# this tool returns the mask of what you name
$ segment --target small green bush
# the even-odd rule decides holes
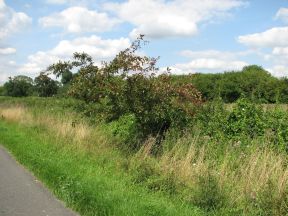
[[[250,136],[250,137],[261,136],[264,134],[266,126],[265,122],[264,113],[262,109],[258,107],[254,104],[250,102],[246,99],[240,99],[239,101],[238,99],[236,106],[233,110],[228,117],[226,131],[227,134],[232,137],[234,136],[238,136],[242,134]]]
[[[229,113],[225,107],[225,105],[223,101],[219,99],[209,102],[208,101],[196,115],[196,119],[197,123],[200,127],[201,128],[203,128],[202,133],[211,137],[218,138],[223,135],[223,131],[224,132],[227,125],[227,120]]]
[[[119,119],[112,122],[108,124],[108,127],[111,131],[115,138],[116,137],[119,141],[120,145],[121,145],[125,144],[124,148],[127,148],[127,146],[131,149],[135,148],[138,149],[139,141],[138,135],[139,136],[136,125],[136,121],[134,115],[130,114],[126,114],[128,115],[121,116]]]
[[[271,111],[267,111],[267,121],[269,126],[270,132],[270,139],[272,139],[271,141],[277,148],[285,151],[288,152],[288,117],[287,112],[284,111],[280,109],[278,109]]]

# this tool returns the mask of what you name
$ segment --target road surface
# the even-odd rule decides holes
[[[79,215],[64,207],[63,203],[59,201],[46,189],[43,186],[39,181],[25,169],[15,161],[5,149],[0,145],[0,216],[76,216]]]

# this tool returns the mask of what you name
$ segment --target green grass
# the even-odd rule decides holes
[[[62,140],[57,140],[46,131],[41,128],[33,126],[25,126],[1,120],[0,123],[0,132],[1,142],[15,157],[18,161],[30,170],[49,188],[55,193],[58,198],[65,201],[67,205],[78,212],[82,215],[165,215],[204,215],[204,213],[197,208],[168,197],[164,194],[159,192],[155,193],[150,192],[145,188],[134,184],[131,178],[118,170],[116,165],[117,159],[113,161],[113,155],[109,157],[106,155],[96,157],[88,153],[76,151],[66,145],[61,144]]]

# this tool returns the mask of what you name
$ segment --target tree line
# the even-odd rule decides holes
[[[233,71],[221,73],[211,74],[199,73],[188,76],[186,75],[173,76],[174,82],[183,83],[191,83],[201,92],[203,97],[206,101],[210,101],[221,98],[225,103],[232,103],[236,101],[240,98],[244,98],[248,99],[253,102],[258,103],[288,103],[288,78],[277,78],[271,75],[268,71],[264,70],[261,66],[253,65],[244,67],[241,71]]]
[[[70,80],[71,82],[74,74],[70,71],[66,71],[63,75],[60,81],[55,80],[48,76],[45,72],[41,72],[35,79],[24,75],[20,75],[13,77],[9,77],[9,79],[4,85],[0,87],[0,95],[4,96],[21,97],[33,96],[46,97],[50,97],[58,95],[59,96],[64,96],[69,86]]]
[[[221,73],[208,74],[202,73],[198,73],[190,75],[171,75],[173,82],[179,84],[193,84],[201,93],[204,100],[209,101],[221,98],[226,103],[232,103],[236,101],[240,98],[246,98],[257,103],[288,103],[288,78],[276,78],[260,66],[254,65],[244,67],[241,71],[233,71]],[[21,75],[10,78],[4,85],[0,87],[0,95],[19,97],[32,96],[49,97],[58,95],[59,97],[66,95],[67,92],[71,83],[76,80],[77,74],[73,74],[67,67],[64,71],[58,72],[57,77],[61,77],[60,81],[54,80],[48,76],[48,74],[42,72],[34,80],[27,76]]]
[[[246,98],[257,103],[288,103],[288,78],[278,78],[274,77],[260,66],[254,65],[244,67],[241,71],[232,71],[221,73],[216,73],[212,74],[198,73],[190,75],[171,75],[173,82],[180,84],[193,84],[201,93],[204,100],[209,101],[221,98],[225,103],[232,103],[236,101],[240,98]],[[0,95],[19,97],[32,96],[49,97],[58,95],[60,97],[66,94],[70,85],[74,80],[78,73],[74,74],[68,69],[58,74],[61,78],[60,81],[54,80],[44,73],[40,73],[34,80],[27,76],[21,75],[10,78],[4,85],[0,87]]]

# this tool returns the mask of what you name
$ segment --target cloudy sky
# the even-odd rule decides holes
[[[171,67],[173,73],[214,72],[222,72],[226,70],[237,70],[246,65],[255,64],[262,66],[276,76],[288,76],[288,0],[0,0],[0,84],[7,81],[8,77],[21,74],[33,77],[50,64],[60,59],[67,59],[75,52],[86,52],[94,57],[96,62],[110,59],[121,50],[129,46],[132,40],[140,34],[145,34],[150,43],[142,52],[155,57],[160,56],[159,67]]]

